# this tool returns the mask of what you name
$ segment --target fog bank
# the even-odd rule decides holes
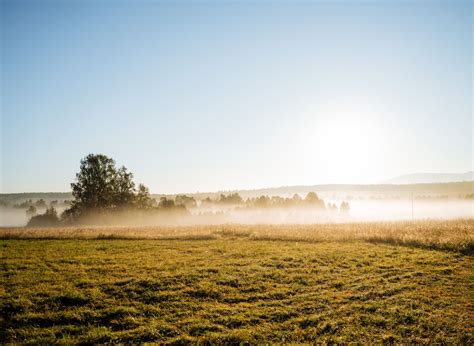
[[[474,218],[474,200],[452,199],[439,199],[426,201],[414,200],[412,209],[412,199],[398,199],[396,200],[351,200],[349,213],[344,214],[337,211],[321,210],[309,207],[275,208],[243,208],[236,206],[231,206],[207,208],[191,208],[188,213],[183,214],[165,213],[148,214],[122,213],[104,218],[97,216],[89,222],[94,224],[138,226],[143,225],[195,225],[232,223],[251,224],[298,224],[379,221],[437,219]],[[0,227],[20,227],[25,226],[28,220],[24,210],[11,208],[0,208]],[[341,201],[328,199],[325,204],[334,203],[339,205]]]

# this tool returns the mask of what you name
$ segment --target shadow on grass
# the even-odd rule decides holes
[[[474,242],[469,241],[465,243],[461,244],[439,243],[429,243],[417,240],[407,240],[399,239],[391,237],[374,237],[363,240],[369,243],[376,244],[384,244],[396,246],[400,246],[433,250],[455,252],[470,256],[474,256]]]

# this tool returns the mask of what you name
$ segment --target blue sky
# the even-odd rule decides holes
[[[67,191],[78,169],[80,159],[90,153],[105,153],[134,172],[136,182],[144,182],[152,192],[172,193],[322,183],[374,183],[402,174],[417,172],[461,172],[472,170],[473,131],[472,114],[472,3],[468,1],[410,1],[266,2],[52,1],[20,1],[1,1],[1,192],[50,191]]]

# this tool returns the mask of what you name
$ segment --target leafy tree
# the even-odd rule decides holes
[[[32,216],[27,225],[27,227],[51,227],[58,226],[59,224],[59,218],[57,212],[54,207],[51,206],[46,210],[44,214],[43,214]]]
[[[27,217],[31,217],[30,218],[34,216],[35,214],[36,216],[37,211],[36,207],[32,205],[31,206],[30,205],[26,211],[26,212]]]
[[[27,200],[21,203],[14,204],[13,207],[16,208],[24,209],[30,207],[28,206],[34,205],[34,204],[30,198],[29,200]]]
[[[71,184],[72,192],[74,199],[71,203],[69,208],[63,213],[63,219],[70,221],[74,221],[86,214],[92,211],[98,212],[108,212],[133,208],[145,209],[155,207],[157,202],[150,197],[148,189],[143,185],[140,184],[137,192],[133,178],[133,174],[123,166],[117,169],[113,159],[101,154],[90,154],[81,160],[79,173],[77,173],[75,182]]]
[[[270,198],[267,196],[261,195],[263,196],[258,197],[255,201],[255,207],[262,208],[268,207],[270,204]]]
[[[306,202],[313,203],[319,201],[318,195],[314,192],[310,192],[306,194],[305,200]]]
[[[135,184],[132,179],[133,179],[133,174],[127,171],[127,169],[123,166],[116,171],[114,180],[113,181],[113,188],[112,205],[115,207],[124,207],[132,205],[134,201],[135,195]]]
[[[149,209],[155,207],[156,207],[157,204],[155,199],[151,198],[149,192],[148,188],[142,184],[139,184],[137,193],[135,198],[135,202],[136,206],[140,209]]]
[[[190,197],[185,195],[177,195],[175,199],[176,206],[177,205],[182,205],[189,208],[193,208],[197,206],[196,199],[195,201],[194,197]]]
[[[324,201],[318,197],[318,195],[314,192],[309,192],[305,198],[304,202],[305,201],[308,204],[312,205],[318,208],[325,208]]]
[[[340,206],[340,213],[345,214],[347,214],[349,212],[350,208],[350,206],[348,202],[343,201]]]
[[[238,193],[232,193],[228,195],[221,194],[219,199],[219,203],[228,204],[239,204],[243,203],[243,199],[241,197]]]
[[[76,175],[76,179],[71,185],[74,200],[70,203],[70,207],[61,215],[65,222],[75,222],[88,215],[104,215],[114,212],[123,211],[131,209],[148,209],[152,210],[177,208],[175,209],[186,210],[184,206],[176,206],[173,200],[162,199],[157,207],[157,201],[150,197],[149,190],[143,184],[139,184],[137,189],[133,180],[133,174],[123,166],[117,169],[113,159],[101,154],[90,154],[81,160],[80,171]]]
[[[171,209],[175,207],[175,203],[172,199],[168,199],[165,197],[161,197],[159,202],[158,207],[164,209]]]
[[[40,199],[35,202],[35,206],[38,208],[46,208],[47,206],[46,202],[42,199]]]
[[[89,154],[87,157],[81,160],[80,171],[76,175],[76,182],[71,184],[72,192],[74,199],[71,208],[83,211],[89,209],[97,209],[111,207],[114,201],[114,195],[115,191],[120,190],[116,185],[117,177],[117,173],[114,160],[104,155]]]

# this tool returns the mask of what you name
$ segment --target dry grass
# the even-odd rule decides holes
[[[29,343],[40,344],[63,343],[140,343],[145,342],[178,344],[199,343],[315,343],[348,342],[377,343],[381,342],[470,344],[474,342],[474,307],[472,303],[473,275],[474,220],[304,225],[235,225],[180,227],[107,227],[32,229],[0,229],[0,343]]]
[[[0,238],[7,239],[145,239],[178,240],[245,239],[256,240],[318,242],[335,241],[365,241],[375,243],[383,243],[460,252],[466,254],[474,254],[474,219],[462,219],[441,221],[437,220],[392,222],[330,224],[298,225],[233,225],[189,226],[167,227],[163,226],[151,227],[82,227],[60,228],[24,228],[0,229]]]
[[[13,343],[49,344],[156,343],[162,344],[317,343],[391,343],[472,344],[474,340],[474,309],[472,298],[472,279],[473,257],[450,251],[438,251],[386,244],[374,244],[361,241],[323,242],[283,241],[286,227],[262,227],[226,226],[208,230],[206,234],[222,239],[202,240],[80,240],[74,239],[50,240],[0,239],[0,344]],[[294,227],[291,231],[304,240],[312,228]],[[337,226],[353,235],[364,230],[357,228],[349,232],[346,226]],[[325,230],[314,239],[323,239],[329,226],[323,226]],[[199,234],[188,231],[188,237]],[[267,241],[265,237],[280,241]],[[160,234],[171,237],[173,233]]]

